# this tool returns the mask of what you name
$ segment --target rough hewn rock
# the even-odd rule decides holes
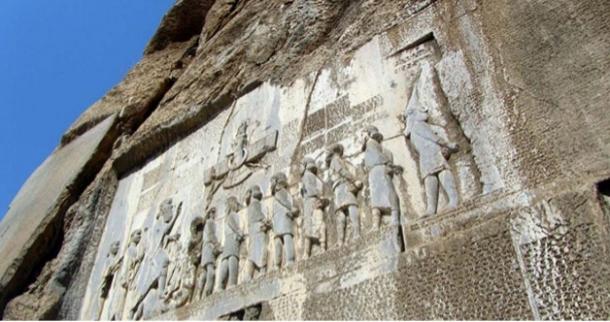
[[[3,318],[82,318],[119,317],[220,319],[607,319],[610,300],[609,236],[610,120],[606,106],[610,90],[610,2],[549,0],[530,2],[503,0],[179,0],[164,18],[145,51],[141,62],[108,94],[86,110],[64,135],[61,145],[49,161],[72,150],[86,158],[82,144],[108,122],[103,119],[116,114],[113,129],[104,136],[103,152],[94,152],[95,166],[86,166],[75,180],[73,174],[39,184],[40,169],[22,189],[40,191],[50,185],[69,192],[49,197],[50,189],[40,194],[46,203],[29,203],[19,194],[1,227],[21,230],[8,236],[2,229],[0,255],[20,259],[6,267],[0,290],[0,310],[7,303]],[[211,206],[218,207],[217,227],[222,227],[226,197],[243,195],[253,184],[262,187],[264,212],[272,216],[269,177],[280,170],[287,174],[289,189],[301,214],[314,214],[298,192],[303,157],[318,158],[321,181],[328,182],[323,156],[327,144],[343,143],[349,168],[364,187],[354,202],[360,211],[364,238],[336,248],[337,228],[333,202],[333,184],[323,190],[317,202],[330,205],[321,221],[327,229],[328,250],[315,247],[312,257],[304,261],[303,218],[295,218],[296,265],[255,274],[252,282],[239,277],[239,285],[200,299],[180,300],[184,289],[201,287],[188,284],[189,261],[184,257],[192,216],[203,216]],[[169,261],[167,268],[182,278],[167,281],[169,302],[178,307],[163,307],[153,250],[141,259],[147,269],[124,294],[114,280],[108,298],[99,296],[103,278],[119,278],[124,271],[108,273],[108,249],[117,240],[125,250],[133,229],[143,229],[142,248],[156,228]],[[383,183],[391,171],[400,206],[400,224],[369,232],[376,214],[370,206],[371,182]],[[375,159],[361,169],[361,130],[375,124],[383,135],[382,145],[394,154],[388,170],[375,172]],[[175,225],[153,224],[162,201],[170,199],[176,205],[166,215]],[[434,146],[415,145],[413,135],[425,136],[428,128],[438,137]],[[244,245],[239,262],[240,276],[246,276],[248,255]],[[447,192],[457,192],[457,207],[448,207]],[[406,114],[405,124],[419,129],[401,129],[400,115]],[[265,251],[264,242],[257,238],[254,251]],[[426,205],[432,202],[440,206],[426,215]],[[33,224],[23,219],[33,216],[43,221]],[[266,250],[273,252],[273,231]],[[263,257],[270,269],[274,256]],[[146,293],[137,287],[153,285]],[[414,115],[428,118],[409,122]],[[420,162],[423,155],[434,162]]]

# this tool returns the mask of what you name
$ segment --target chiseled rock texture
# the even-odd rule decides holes
[[[205,171],[221,160],[240,121],[251,120],[253,141],[279,130],[277,149],[261,157],[275,171],[287,172],[292,191],[297,191],[300,161],[332,143],[344,142],[348,156],[358,154],[357,133],[369,124],[378,125],[397,164],[405,168],[395,181],[401,205],[401,250],[393,249],[393,227],[370,232],[371,216],[363,196],[359,198],[364,238],[336,248],[334,214],[328,214],[329,250],[301,261],[301,243],[297,242],[297,264],[269,272],[251,282],[240,279],[238,286],[163,312],[144,314],[144,319],[556,319],[609,319],[610,307],[610,1],[537,0],[179,0],[165,16],[139,62],[118,85],[90,107],[68,129],[54,153],[33,173],[15,199],[0,226],[0,308],[2,319],[97,319],[106,315],[98,295],[108,247],[118,236],[124,250],[129,232],[169,196],[185,203],[176,227],[186,241],[191,215],[204,215],[205,201],[221,203],[222,191],[242,197],[246,187],[219,188],[219,195],[207,197]],[[424,216],[425,194],[414,150],[406,145],[397,119],[414,92],[413,87],[427,77],[422,96],[435,98],[440,111],[431,115],[460,147],[450,159],[461,201],[456,209],[441,208],[436,215]],[[243,185],[262,184],[266,203],[269,198],[268,178],[274,173],[256,172]],[[447,197],[441,195],[439,205],[446,205]]]

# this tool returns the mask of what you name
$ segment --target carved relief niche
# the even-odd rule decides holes
[[[328,68],[283,87],[266,83],[239,98],[227,109],[120,181],[90,279],[81,317],[88,319],[104,318],[145,319],[206,299],[212,292],[221,292],[254,279],[267,278],[269,270],[290,270],[293,264],[317,256],[331,258],[348,250],[353,245],[367,248],[368,234],[379,234],[384,241],[383,256],[393,256],[404,247],[404,226],[421,218],[431,208],[430,215],[446,214],[482,193],[481,178],[473,153],[473,145],[455,116],[437,69],[444,57],[435,40],[428,36],[400,48],[389,50],[380,35],[356,51],[350,61],[338,60]],[[114,241],[122,245],[116,254],[112,253]],[[395,250],[385,246],[391,236]],[[128,280],[125,284],[116,285],[118,280]]]
[[[461,204],[481,194],[482,188],[479,169],[474,159],[470,141],[465,135],[460,125],[452,113],[446,95],[439,79],[437,65],[441,58],[440,50],[434,38],[427,36],[416,45],[393,53],[390,57],[397,71],[407,80],[407,100],[399,117],[411,160],[415,163],[423,197],[424,210],[418,209],[418,213],[429,216],[455,209]],[[409,180],[407,190],[415,184],[414,180]]]

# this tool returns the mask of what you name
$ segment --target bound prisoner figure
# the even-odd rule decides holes
[[[211,207],[207,212],[206,217],[203,223],[203,240],[201,266],[202,270],[199,281],[199,287],[200,293],[197,298],[202,298],[205,296],[209,296],[212,292],[214,287],[216,271],[216,258],[221,252],[220,245],[216,236],[216,207]]]
[[[344,152],[344,147],[340,144],[335,144],[329,147],[326,161],[332,186],[332,190],[334,195],[334,205],[337,223],[337,242],[339,246],[343,245],[345,241],[347,217],[349,217],[352,229],[352,238],[360,238],[360,222],[357,198],[358,191],[363,187],[362,182],[356,179],[351,170],[348,161],[343,158]]]
[[[304,259],[311,257],[312,245],[319,244],[322,250],[326,250],[326,225],[324,221],[324,208],[328,205],[328,201],[324,196],[324,185],[323,181],[318,175],[318,167],[313,159],[308,157],[303,159],[302,163],[301,194],[303,198],[304,207],[303,218],[304,250]]]
[[[161,295],[164,302],[163,309],[167,309],[180,306],[175,304],[179,302],[183,302],[182,297],[183,299],[185,292],[182,290],[183,286],[183,279],[182,275],[186,273],[190,265],[189,254],[186,252],[182,253],[182,246],[180,243],[180,237],[179,233],[174,235],[168,236],[164,249],[168,259],[167,272],[165,273],[166,279],[164,290]]]
[[[222,290],[227,287],[236,285],[238,280],[239,258],[240,247],[245,237],[241,228],[241,224],[239,216],[239,212],[241,207],[236,197],[231,196],[226,199],[226,210],[224,232],[224,240],[223,251],[221,255],[221,262],[219,270],[219,286]]]
[[[245,198],[245,202],[247,206],[248,233],[249,237],[248,250],[248,260],[246,264],[246,273],[247,279],[253,279],[256,271],[262,274],[266,273],[267,261],[267,231],[272,227],[263,211],[261,201],[263,196],[261,189],[258,185],[254,185],[247,190]]]
[[[406,124],[404,134],[418,154],[419,160],[419,170],[425,186],[426,202],[426,215],[432,215],[437,214],[439,194],[439,182],[446,194],[448,201],[447,209],[453,209],[457,207],[458,201],[458,193],[455,182],[455,178],[447,161],[452,153],[455,153],[458,149],[457,144],[448,141],[443,138],[443,128],[428,123],[429,116],[428,109],[419,98],[419,82],[418,80],[408,103],[403,117]]]
[[[286,175],[280,172],[272,176],[270,185],[273,198],[273,210],[272,221],[274,234],[275,256],[274,261],[276,268],[280,269],[282,262],[282,258],[285,262],[285,265],[289,266],[293,264],[295,260],[294,231],[293,230],[294,219],[298,214],[299,210],[295,207],[292,196],[288,190],[288,180]]]
[[[102,281],[100,287],[100,304],[98,316],[98,319],[101,319],[103,310],[111,290],[117,283],[119,271],[122,265],[123,257],[118,255],[120,248],[120,242],[115,240],[110,246],[108,253],[106,257],[106,266],[102,274]]]
[[[363,164],[368,173],[368,182],[370,197],[370,205],[372,212],[374,229],[379,229],[381,224],[383,215],[390,215],[390,226],[400,226],[400,213],[398,196],[392,181],[393,175],[398,174],[403,170],[400,167],[393,164],[393,156],[391,152],[383,148],[381,144],[383,140],[383,136],[375,126],[370,126],[365,130],[366,134],[363,146],[364,156]]]

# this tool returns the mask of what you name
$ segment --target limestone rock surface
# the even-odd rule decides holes
[[[0,226],[0,311],[5,319],[607,319],[610,314],[610,113],[610,2],[558,0],[176,0],[143,52],[142,60],[117,85],[84,112],[64,134],[56,150],[25,183]],[[278,237],[270,228],[273,209],[284,209],[293,228]],[[248,234],[246,206],[249,202],[255,186],[258,220],[251,225],[257,234]],[[290,200],[290,207],[274,204],[272,176],[281,173],[283,200]],[[370,205],[378,197],[380,181],[393,198],[391,207]],[[308,196],[301,178],[305,172],[316,185],[316,196]],[[203,242],[203,231],[213,226],[219,240]],[[331,167],[329,147],[339,147],[342,155]],[[203,280],[215,282],[212,294],[203,293]],[[229,256],[222,255],[222,245],[238,245]],[[217,277],[235,277],[226,290]],[[278,249],[290,254],[290,260],[271,255]],[[206,266],[197,258],[206,244]],[[265,255],[250,263],[248,251]],[[310,228],[317,230],[316,238],[304,238]],[[349,203],[335,202],[336,196],[349,196]],[[220,236],[235,236],[233,244]],[[358,221],[360,233],[351,226]]]

